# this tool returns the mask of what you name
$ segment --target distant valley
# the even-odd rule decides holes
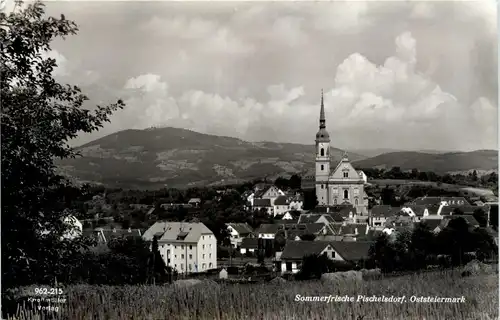
[[[156,128],[144,130],[124,130],[91,142],[77,148],[82,156],[74,159],[65,159],[57,163],[60,171],[80,183],[96,183],[112,187],[142,189],[153,189],[165,187],[185,187],[236,183],[257,178],[275,179],[276,177],[294,174],[311,174],[314,169],[314,146],[289,143],[259,142],[249,142],[234,138],[203,134],[184,129],[172,128]],[[352,152],[348,153],[350,159],[357,168],[399,166],[403,169],[410,168],[440,172],[479,169],[485,170],[496,169],[498,162],[497,152],[488,150],[467,153],[443,154],[427,154],[415,152],[394,152],[371,157]],[[341,159],[344,151],[336,148],[331,148],[332,166]]]

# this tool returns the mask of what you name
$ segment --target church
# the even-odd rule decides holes
[[[330,147],[330,137],[326,127],[326,123],[323,93],[321,91],[321,104],[319,124],[319,130],[316,135],[315,144],[316,148],[315,167],[315,187],[318,204],[320,206],[351,205],[356,209],[358,215],[368,215],[368,198],[364,190],[366,181],[366,177],[362,171],[356,171],[349,161],[347,154],[345,152],[339,163],[331,170]]]

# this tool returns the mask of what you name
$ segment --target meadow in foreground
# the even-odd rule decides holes
[[[462,278],[455,272],[448,271],[430,274],[415,275],[356,283],[334,285],[317,281],[303,282],[287,282],[279,284],[227,285],[218,285],[211,281],[187,288],[180,288],[176,286],[101,286],[79,285],[66,288],[68,301],[58,313],[56,319],[204,319],[208,320],[223,319],[335,319],[343,320],[348,319],[364,320],[379,319],[431,319],[435,320],[462,319],[498,319],[498,274]],[[407,303],[396,303],[302,302],[293,301],[298,293],[303,296],[324,295],[356,296],[361,294],[383,296],[407,296]],[[418,296],[465,297],[465,303],[412,303],[408,301],[413,295]],[[35,310],[29,311],[27,307],[20,307],[16,319],[44,319],[37,315]]]

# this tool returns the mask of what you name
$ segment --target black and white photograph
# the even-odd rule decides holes
[[[2,319],[142,319],[146,320],[333,319],[487,320],[499,318],[498,229],[498,4],[494,0],[456,1],[29,1],[0,0],[0,26],[1,183]]]

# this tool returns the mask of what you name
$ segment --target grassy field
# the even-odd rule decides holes
[[[279,284],[223,285],[208,281],[191,287],[163,286],[126,286],[118,287],[81,285],[66,288],[68,302],[58,305],[62,308],[52,315],[57,319],[203,319],[211,320],[220,319],[354,319],[358,320],[385,319],[444,319],[498,319],[498,274],[463,278],[458,273],[449,271],[430,274],[414,275],[404,277],[334,285],[317,281],[307,282],[287,282]],[[359,295],[376,296],[406,296],[406,302],[401,303],[361,302],[294,302],[297,293],[303,296],[346,295],[355,297]],[[413,303],[409,301],[411,296],[465,297],[465,303]],[[35,310],[29,311],[26,305],[20,308],[16,317],[11,319],[42,319]]]

